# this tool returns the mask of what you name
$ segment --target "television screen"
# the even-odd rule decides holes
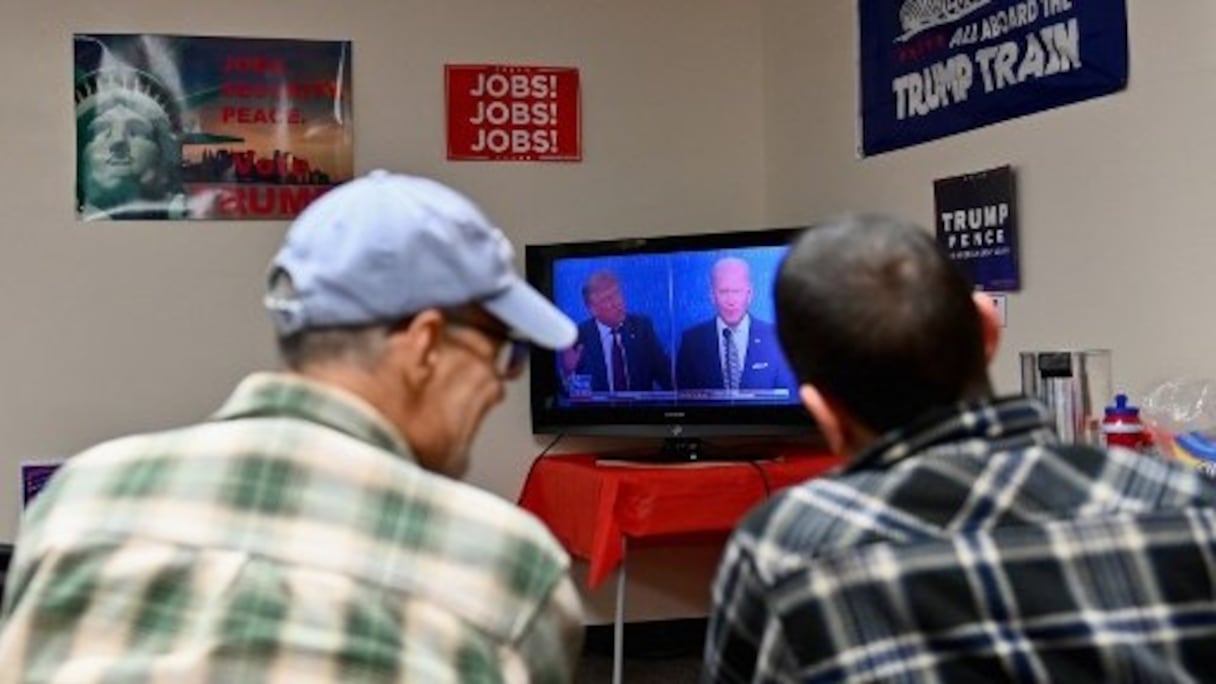
[[[554,353],[539,353],[532,366],[533,427],[535,432],[575,432],[632,436],[685,436],[806,432],[814,426],[799,403],[796,381],[777,339],[772,291],[777,270],[796,228],[532,246],[527,247],[527,278],[578,324],[579,336],[574,347]]]

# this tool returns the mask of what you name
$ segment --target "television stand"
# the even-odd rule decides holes
[[[681,438],[668,437],[664,439],[656,460],[660,462],[677,463],[685,463],[709,461],[724,462],[740,462],[756,460],[755,449],[749,450],[743,450],[721,445],[712,445],[700,438],[681,437]]]
[[[659,460],[667,462],[689,462],[705,460],[708,445],[700,438],[676,437],[669,437],[664,439],[659,452]]]

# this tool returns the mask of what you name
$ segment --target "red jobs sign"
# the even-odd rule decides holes
[[[447,65],[446,84],[448,116],[448,158],[452,160],[543,161],[581,161],[579,72],[576,68],[490,65]]]

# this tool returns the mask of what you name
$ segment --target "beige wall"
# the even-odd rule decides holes
[[[384,167],[436,176],[468,191],[519,245],[576,238],[756,227],[763,217],[760,13],[748,4],[722,0],[565,2],[557,0],[377,0],[273,2],[269,0],[55,2],[0,0],[0,55],[6,65],[0,121],[6,163],[0,165],[1,238],[0,270],[0,541],[14,538],[17,525],[17,467],[20,460],[65,455],[112,436],[193,422],[213,410],[243,373],[274,365],[271,335],[259,305],[264,268],[286,226],[277,222],[80,224],[72,213],[74,130],[71,105],[71,35],[75,32],[154,32],[353,40],[357,170]],[[572,164],[448,163],[444,157],[443,64],[481,62],[577,66],[583,81],[584,162]],[[528,428],[527,387],[519,384],[489,423],[477,445],[471,481],[513,499],[538,448]]]
[[[1008,329],[995,374],[1000,390],[1018,390],[1017,350],[1104,346],[1112,349],[1115,386],[1138,394],[1162,378],[1183,373],[1216,376],[1216,317],[1210,316],[1210,293],[1216,292],[1216,271],[1211,262],[1216,240],[1216,185],[1206,163],[1216,155],[1216,130],[1211,123],[1216,97],[1216,4],[1206,0],[1129,0],[1130,88],[1117,94],[863,160],[856,159],[856,0],[771,0],[764,5],[765,120],[768,218],[771,223],[799,222],[846,210],[886,210],[932,225],[932,179],[1010,163],[1017,167],[1024,291],[1008,300]]]

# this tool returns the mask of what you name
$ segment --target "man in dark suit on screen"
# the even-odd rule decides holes
[[[753,295],[749,264],[741,258],[727,257],[716,262],[711,272],[711,298],[717,311],[714,318],[689,328],[683,333],[677,357],[676,378],[678,388],[682,390],[717,389],[734,390],[795,388],[792,375],[782,353],[773,324],[751,316],[749,310]]]
[[[560,355],[561,369],[568,381],[575,376],[589,376],[591,392],[611,392],[668,390],[672,389],[672,373],[670,357],[656,335],[652,321],[646,316],[629,313],[616,275],[612,271],[602,270],[591,275],[582,287],[583,300],[592,317],[579,325],[579,335],[575,346]]]

